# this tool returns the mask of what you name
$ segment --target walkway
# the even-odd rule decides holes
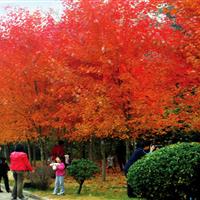
[[[4,193],[0,193],[0,200],[11,200],[11,193],[3,192]],[[28,197],[28,200],[34,200],[32,198]]]

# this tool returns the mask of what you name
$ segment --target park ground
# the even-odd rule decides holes
[[[129,199],[126,194],[126,180],[123,174],[124,173],[109,173],[105,182],[103,182],[101,176],[99,175],[96,177],[92,179],[85,182],[82,191],[80,195],[75,194],[77,189],[78,189],[78,185],[71,177],[67,176],[66,176],[65,180],[65,184],[66,194],[63,196],[58,196],[52,195],[53,187],[54,187],[54,183],[52,182],[50,189],[46,191],[30,190],[33,194],[39,195],[39,196],[48,198],[50,200],[69,200],[67,199],[74,200],[128,200]],[[132,199],[135,200],[137,199]]]

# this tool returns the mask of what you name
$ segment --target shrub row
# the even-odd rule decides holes
[[[145,198],[150,200],[153,199],[159,200],[178,199],[176,200],[188,199],[191,197],[198,199],[200,198],[200,144],[196,143],[178,143],[180,144],[171,145],[160,149],[152,153],[147,155],[133,165],[131,167],[128,174],[128,182],[133,189],[135,194],[139,197]]]

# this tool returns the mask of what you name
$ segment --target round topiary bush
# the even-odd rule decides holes
[[[82,159],[78,160],[74,160],[68,168],[68,174],[74,178],[79,184],[79,188],[77,192],[79,194],[80,194],[82,187],[83,184],[85,180],[92,178],[99,170],[98,166],[92,161],[87,159]]]
[[[193,198],[199,199],[200,195],[200,144],[196,143],[180,143],[168,146],[147,155],[140,160],[138,160],[135,164],[130,167],[128,174],[128,182],[133,189],[135,194],[139,197],[150,199],[162,200],[175,199],[180,199],[178,200]]]

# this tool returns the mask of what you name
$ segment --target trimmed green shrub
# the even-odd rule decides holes
[[[79,188],[77,192],[77,194],[80,194],[82,187],[83,184],[85,180],[92,178],[98,171],[99,173],[99,169],[95,163],[90,160],[85,159],[81,159],[79,160],[74,160],[70,166],[68,168],[68,174],[74,178],[79,184]]]
[[[52,171],[51,167],[47,166],[44,166],[36,168],[34,173],[30,173],[29,176],[30,181],[30,185],[32,188],[36,188],[42,190],[47,190],[49,187],[52,181],[51,182]]]
[[[162,200],[175,199],[188,199],[191,197],[199,199],[200,195],[200,144],[196,143],[179,143],[177,144],[171,145],[156,151],[152,153],[147,155],[133,164],[129,170],[128,175],[128,182],[131,186],[135,194],[139,197],[150,199]]]

